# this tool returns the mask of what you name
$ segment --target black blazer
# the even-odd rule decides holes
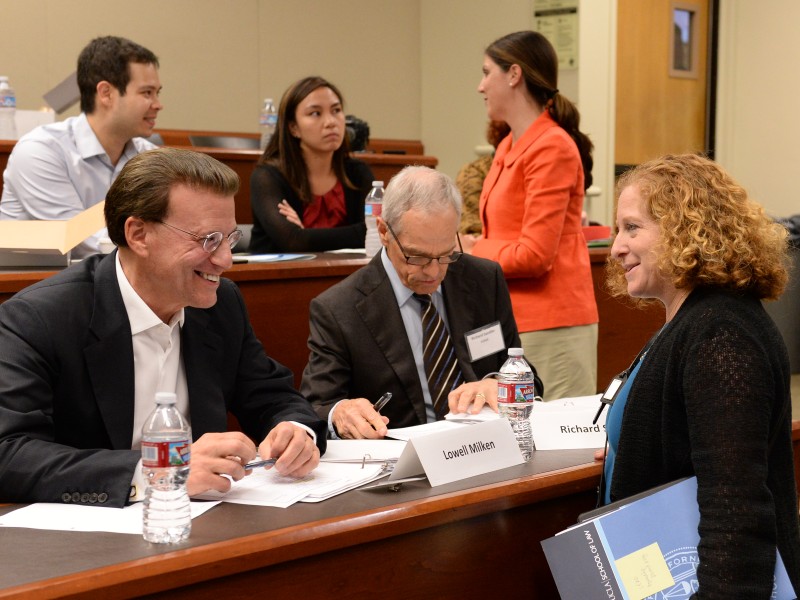
[[[0,502],[61,502],[67,497],[104,498],[110,506],[123,506],[127,501],[134,469],[141,453],[131,450],[134,413],[134,366],[130,326],[116,279],[114,253],[106,257],[95,255],[69,269],[21,291],[0,306]],[[180,347],[187,378],[193,438],[226,430],[228,409],[236,415],[245,433],[259,442],[280,421],[293,420],[315,429],[323,452],[326,424],[318,420],[308,404],[293,388],[291,371],[266,356],[252,329],[241,294],[233,283],[222,278],[216,305],[208,309],[186,308]]]
[[[356,189],[343,186],[345,196],[346,224],[336,228],[301,228],[291,223],[278,212],[278,205],[284,198],[302,219],[304,208],[302,201],[278,168],[270,165],[257,165],[251,176],[251,206],[253,214],[253,225],[250,249],[251,253],[298,252],[317,252],[345,248],[364,248],[366,229],[364,221],[364,200],[371,187],[373,175],[369,167],[361,161],[348,158],[345,163],[345,173]]]
[[[319,417],[326,419],[332,406],[341,399],[364,397],[374,402],[385,392],[393,392],[393,399],[381,413],[390,418],[390,427],[401,427],[425,423],[427,419],[423,394],[412,352],[392,287],[379,253],[364,267],[313,300],[310,306],[309,362],[304,371],[300,392],[311,401]],[[500,320],[506,347],[520,347],[520,341],[505,280],[498,263],[465,255],[459,261],[450,265],[442,286],[447,319],[461,370],[466,381],[474,381],[500,368],[508,355],[502,351],[471,363],[464,334],[471,330]]]

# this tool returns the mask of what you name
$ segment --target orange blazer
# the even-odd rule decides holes
[[[594,295],[588,250],[581,225],[584,191],[584,174],[577,146],[567,133],[544,111],[512,147],[512,135],[507,136],[498,146],[492,166],[484,182],[479,208],[483,228],[482,237],[474,247],[473,254],[499,262],[508,283],[514,315],[520,332],[525,332],[598,323],[598,312]]]

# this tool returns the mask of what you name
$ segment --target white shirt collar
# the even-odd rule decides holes
[[[119,253],[117,250],[115,258],[117,280],[130,324],[132,336],[163,323],[160,319],[138,294],[128,280],[121,266]],[[176,324],[182,327],[185,315],[183,307],[173,315],[168,325],[171,329]]]

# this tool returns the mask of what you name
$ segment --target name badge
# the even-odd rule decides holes
[[[500,322],[495,322],[473,330],[466,333],[465,337],[471,362],[473,362],[506,349]]]

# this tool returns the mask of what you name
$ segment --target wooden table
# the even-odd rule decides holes
[[[600,468],[589,450],[537,452],[530,463],[436,488],[422,482],[407,484],[397,493],[354,490],[318,504],[297,504],[287,509],[221,504],[195,520],[189,541],[177,547],[157,547],[134,535],[48,531],[12,528],[0,530],[0,598],[122,598],[144,595],[174,598],[224,598],[265,596],[273,600],[285,598],[449,598],[460,597],[557,598],[557,594],[539,542],[575,522],[578,513],[593,507]]]
[[[236,265],[225,275],[238,284],[245,299],[255,331],[269,355],[283,363],[293,371],[298,385],[308,358],[307,340],[309,332],[308,320],[310,300],[367,263],[367,259],[362,255],[319,254],[314,260],[265,264],[250,264]],[[604,289],[606,249],[591,249],[590,253],[595,293],[600,317],[598,348],[598,390],[604,389],[614,375],[626,368],[651,336],[664,323],[664,308],[660,305],[652,305],[646,309],[635,308],[629,302],[612,298]],[[0,272],[0,302],[27,286],[50,275],[53,271],[7,272]]]
[[[240,188],[235,197],[236,219],[239,224],[248,224],[253,222],[250,200],[250,177],[262,153],[258,150],[231,149],[204,147],[189,146],[188,133],[209,134],[218,134],[222,132],[190,132],[183,130],[168,130],[172,132],[181,131],[187,135],[180,136],[165,134],[165,141],[171,146],[201,152],[213,157],[230,167],[240,176]],[[375,152],[353,153],[354,157],[368,164],[376,179],[382,180],[387,184],[394,175],[407,165],[421,165],[433,168],[439,163],[437,158],[420,154],[397,154],[391,149],[398,145],[404,153],[406,147],[413,149],[422,148],[422,143],[412,143],[396,140],[400,144],[391,144],[392,140],[375,140]],[[14,141],[0,140],[0,175],[5,169],[9,156],[15,145]],[[2,191],[3,180],[0,176],[0,192]]]
[[[186,600],[267,596],[272,600],[304,598],[511,598],[552,599],[558,596],[539,542],[574,523],[577,515],[593,506],[601,465],[592,460],[592,450],[536,451],[530,463],[435,488],[421,482],[406,484],[398,493],[354,490],[318,504],[297,504],[287,509],[221,504],[193,521],[192,537],[181,546],[164,548],[144,542],[139,536],[104,533],[80,533],[12,528],[0,529],[0,599],[167,597]],[[792,422],[796,480],[800,483],[800,421]],[[0,515],[18,506],[0,506]]]

